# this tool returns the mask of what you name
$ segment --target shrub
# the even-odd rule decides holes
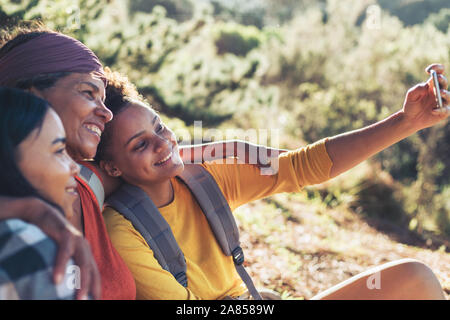
[[[227,53],[231,53],[238,56],[245,56],[252,50],[258,47],[262,41],[262,36],[260,31],[256,27],[250,26],[244,26],[233,23],[227,23],[225,24],[219,24],[213,29],[214,35],[215,33],[214,39],[218,54],[221,55]]]

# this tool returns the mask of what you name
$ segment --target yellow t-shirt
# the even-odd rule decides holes
[[[169,272],[161,268],[145,240],[129,221],[112,208],[105,208],[104,216],[108,231],[113,244],[130,269],[135,279],[138,299],[184,300],[189,299],[220,299],[226,296],[237,296],[243,294],[246,290],[245,286],[236,271],[232,258],[225,256],[215,238],[201,209],[187,187],[177,179],[173,177],[174,198],[171,203],[158,209],[171,227],[175,238],[185,256],[187,267],[188,288],[179,284]],[[220,187],[232,210],[248,202],[282,192],[299,192],[304,186],[320,183],[328,180],[332,164],[325,147],[326,138],[314,144],[294,151],[287,152],[280,155],[278,173],[274,175],[261,175],[260,169],[253,165],[232,163],[226,164],[202,164],[212,175]]]

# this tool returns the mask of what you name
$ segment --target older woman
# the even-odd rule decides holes
[[[24,30],[0,48],[0,85],[25,89],[48,101],[60,117],[66,132],[67,153],[77,162],[93,158],[105,124],[112,119],[112,114],[103,103],[105,96],[105,80],[102,65],[93,52],[77,40],[59,33],[46,30],[29,31]],[[108,237],[100,209],[97,205],[89,187],[81,178],[77,177],[77,197],[73,209],[73,214],[67,218],[84,236],[88,241],[101,276],[102,299],[134,299],[136,290],[132,275],[112,245]],[[81,275],[82,286],[91,281],[98,285],[100,280],[94,278],[91,269],[83,267],[90,264],[86,258],[79,265],[84,271]],[[66,260],[73,252],[68,248],[60,253],[59,261]],[[29,210],[37,212],[42,211],[50,212],[50,209],[44,209],[31,206]],[[6,200],[6,206],[12,207],[18,206],[17,202],[10,203]],[[79,256],[85,257],[87,247],[83,247]],[[87,289],[84,285],[79,295],[85,295]],[[37,204],[34,199],[28,206]],[[15,210],[7,210],[9,215]],[[27,205],[21,200],[22,207]],[[56,217],[48,220],[57,221]],[[63,224],[64,229],[70,228]],[[67,232],[62,236],[67,238]],[[77,243],[82,241],[77,237]],[[28,213],[27,217],[34,216]]]
[[[49,101],[61,119],[67,134],[67,152],[77,162],[89,167],[97,175],[99,180],[108,179],[83,160],[93,158],[106,123],[112,119],[112,114],[104,105],[106,80],[102,66],[95,54],[80,42],[65,35],[41,28],[35,28],[31,30],[21,29],[0,47],[0,85],[21,88]],[[0,196],[0,218],[21,218],[38,226],[59,243],[60,247],[55,268],[55,281],[63,275],[63,267],[72,254],[76,262],[81,268],[81,289],[78,295],[85,296],[89,287],[98,288],[101,282],[95,277],[95,269],[91,267],[89,246],[84,243],[82,234],[88,241],[101,275],[102,299],[135,299],[135,284],[130,272],[112,245],[108,237],[99,204],[94,191],[82,178],[77,177],[77,197],[73,209],[73,214],[67,217],[80,233],[74,232],[69,223],[58,214],[54,209],[36,197],[17,199]],[[103,182],[106,194],[110,192],[117,183],[113,178]],[[214,148],[226,148],[227,144],[217,143]],[[244,143],[239,143],[241,148],[248,145]]]

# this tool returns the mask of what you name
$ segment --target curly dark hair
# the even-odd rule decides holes
[[[133,102],[143,102],[150,108],[151,108],[146,100],[138,91],[135,85],[129,81],[127,77],[117,71],[113,71],[109,68],[105,66],[105,73],[107,81],[105,105],[113,114],[115,116],[122,112]],[[106,124],[102,136],[101,140],[98,146],[96,155],[94,159],[98,164],[102,160],[109,160],[110,158],[109,152],[111,143],[111,136],[114,119],[112,121]]]
[[[129,81],[128,77],[116,71],[112,71],[109,67],[105,67],[105,73],[107,80],[105,105],[111,110],[114,115],[119,114],[130,101],[135,100],[145,102],[144,96],[140,95],[135,85]]]

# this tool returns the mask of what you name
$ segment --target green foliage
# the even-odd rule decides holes
[[[450,184],[450,174],[448,162],[448,155],[450,150],[449,143],[450,132],[449,127],[440,125],[423,131],[419,136],[421,140],[419,156],[418,157],[418,176],[412,187],[413,191],[409,197],[409,203],[413,202],[411,213],[418,221],[418,226],[419,230],[423,228],[432,230],[449,235],[450,228],[449,203],[449,198],[445,198],[445,194],[448,194],[448,187]]]
[[[261,33],[256,27],[244,27],[235,23],[228,23],[226,24],[218,24],[213,32],[215,33],[215,44],[217,48],[217,52],[220,56],[225,53],[231,53],[238,56],[245,56],[252,50],[258,47],[261,43],[263,41]]]
[[[191,19],[193,14],[194,8],[194,2],[190,0],[130,0],[128,5],[130,13],[134,14],[138,12],[142,12],[151,13],[155,7],[160,6],[164,7],[167,13],[167,16],[174,19],[178,21],[185,21]]]
[[[6,4],[0,5],[0,26],[6,27],[17,24],[19,22],[25,19],[25,17],[29,11],[37,5],[39,1],[35,0],[31,0],[33,1],[29,1],[22,3],[21,0],[18,4],[17,1],[10,1]]]
[[[376,110],[375,103],[369,100],[361,99],[345,91],[338,87],[334,88],[330,88],[326,91],[318,89],[317,85],[312,91],[309,83],[305,83],[299,86],[300,95],[304,98],[299,102],[297,107],[298,115],[297,123],[302,130],[305,141],[317,141],[322,137],[335,135],[346,131],[360,128],[368,124],[369,120],[375,120],[378,116]],[[309,111],[314,110],[314,112]]]
[[[326,1],[308,0],[248,0],[244,2],[240,0],[210,0],[214,10],[213,13],[219,20],[232,21],[242,25],[251,25],[261,29],[267,26],[274,25],[279,25],[284,23],[295,17],[295,15],[308,7],[314,6],[315,7],[319,6],[323,7]]]
[[[404,200],[398,187],[393,183],[389,177],[385,177],[386,175],[379,172],[376,174],[365,177],[348,192],[355,198],[350,204],[350,208],[354,209],[355,211],[371,217],[379,218],[396,223],[397,225],[406,226],[410,219],[407,215],[404,209]]]
[[[407,0],[378,0],[378,2],[381,6],[389,11],[393,15],[397,16],[406,25],[420,24],[432,13],[436,13],[442,8],[448,8],[449,4],[447,0],[417,0],[413,1]]]
[[[437,195],[434,201],[435,207],[435,218],[434,220],[436,224],[435,229],[450,237],[450,184],[443,188],[442,192]]]
[[[450,27],[450,8],[445,8],[440,10],[437,14],[433,14],[428,17],[426,21],[427,22],[431,23],[439,30],[444,33],[447,33]]]
[[[153,105],[175,128],[185,132],[191,130],[194,120],[203,120],[203,127],[281,129],[282,147],[295,148],[302,144],[355,129],[382,119],[401,108],[408,88],[427,79],[424,69],[429,63],[440,62],[450,68],[450,39],[448,31],[449,14],[447,0],[413,1],[372,0],[322,1],[303,0],[231,1],[214,0],[210,4],[193,0],[145,1],[75,0],[29,1],[2,1],[0,5],[0,20],[2,28],[27,19],[41,19],[50,27],[75,36],[95,51],[105,65],[126,74]],[[437,232],[448,233],[450,223],[448,215],[448,188],[450,181],[450,127],[446,125],[426,130],[403,141],[377,155],[374,160],[403,186],[386,183],[369,176],[361,177],[359,188],[335,189],[322,198],[330,206],[345,203],[343,197],[351,196],[355,198],[354,206],[373,216],[377,210],[383,217],[392,215],[394,221],[403,222],[411,218],[417,221],[417,228],[432,225]],[[377,3],[387,10],[381,12],[379,27],[370,29],[365,22],[367,6]],[[408,191],[404,197],[398,196],[400,188]],[[381,203],[386,203],[383,208],[376,207]]]
[[[243,4],[242,1],[235,1],[211,0],[214,9],[213,14],[222,19],[235,21],[239,24],[244,25],[251,25],[260,28],[264,27],[264,18],[266,14],[266,8],[256,1],[247,1]]]

